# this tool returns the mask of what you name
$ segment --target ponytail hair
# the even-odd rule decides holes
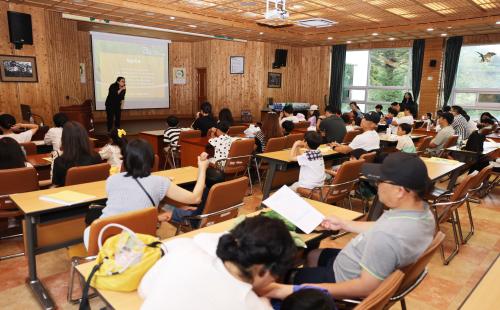
[[[296,251],[296,247],[285,225],[281,220],[273,219],[263,216],[248,217],[227,234],[223,235],[219,240],[216,252],[216,255],[224,262],[228,261],[237,265],[243,275],[252,280],[252,275],[250,269],[253,265],[262,265],[274,275],[279,277],[284,275],[292,265]]]

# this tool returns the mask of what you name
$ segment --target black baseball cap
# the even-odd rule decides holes
[[[395,185],[402,186],[408,189],[418,191],[426,191],[430,184],[427,168],[424,162],[415,154],[400,152],[395,152],[388,155],[385,159],[382,164],[364,164],[362,167],[362,174],[368,178],[368,179],[380,181],[388,181]]]
[[[365,114],[364,113],[364,118],[368,121],[370,121],[374,123],[374,124],[378,124],[380,121],[380,116],[377,112],[371,111],[373,112],[369,112]]]

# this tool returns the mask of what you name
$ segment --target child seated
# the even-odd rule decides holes
[[[166,121],[168,126],[164,133],[164,138],[163,140],[165,144],[164,150],[167,154],[171,151],[175,151],[177,150],[181,129],[182,128],[178,127],[179,121],[177,117],[173,116],[169,116]],[[170,167],[174,167],[171,156],[167,156],[167,162],[169,163]]]
[[[99,152],[100,157],[104,160],[107,160],[107,162],[111,167],[111,174],[115,173],[120,172],[122,164],[122,159],[125,147],[127,143],[125,130],[113,128],[109,133],[108,142]]]
[[[58,113],[53,116],[53,120],[55,127],[49,129],[45,135],[44,138],[44,143],[47,145],[52,145],[52,146],[53,151],[59,152],[61,146],[62,132],[64,124],[68,121],[68,116],[64,113]]]
[[[227,135],[230,125],[225,121],[223,121],[218,123],[216,128],[212,128],[210,131],[210,138],[208,142],[210,145],[214,147],[214,157],[209,160],[211,164],[215,164],[219,160],[228,158],[229,151],[233,140],[230,136]],[[221,162],[219,163],[222,165],[225,163]]]
[[[398,126],[397,132],[398,138],[397,136],[398,142],[396,148],[397,149],[402,152],[411,153],[416,153],[416,149],[414,144],[411,138],[410,134],[412,130],[412,125],[405,123],[403,123]]]
[[[317,132],[307,131],[304,137],[304,141],[299,140],[294,143],[291,152],[291,159],[297,161],[300,167],[299,180],[292,185],[291,189],[295,191],[299,188],[313,189],[315,187],[324,185],[325,175],[325,166],[323,157],[320,150],[317,149],[321,144],[322,140],[321,136]],[[303,154],[300,148],[308,148]]]
[[[287,135],[291,134],[291,133],[294,129],[294,123],[292,121],[286,120],[288,121],[285,121],[281,124],[283,132],[283,136],[287,136]]]
[[[294,286],[294,293],[290,295],[286,298],[282,302],[280,310],[332,310],[336,309],[335,304],[333,298],[328,291],[323,289],[312,286],[297,286],[296,292]]]

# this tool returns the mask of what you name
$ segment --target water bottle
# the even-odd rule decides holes
[[[426,130],[429,131],[431,130],[431,120],[428,120],[427,125],[427,126]]]
[[[457,142],[457,149],[460,150],[462,146],[462,139],[461,135],[458,135]]]
[[[386,134],[387,138],[389,138],[391,134],[391,129],[389,124],[386,130]]]

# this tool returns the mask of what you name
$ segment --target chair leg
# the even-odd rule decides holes
[[[24,251],[22,252],[0,256],[0,261],[18,257],[23,256],[25,255]],[[19,234],[17,234],[5,236],[0,237],[0,240],[6,240],[14,238],[22,237],[24,235],[21,233]]]
[[[459,214],[458,209],[454,209],[456,210],[452,213],[454,213],[454,217],[453,221],[454,221],[456,225],[458,230],[459,239],[463,244],[463,236],[461,224]]]
[[[470,227],[470,229],[466,236],[465,235],[465,240],[463,237],[461,240],[462,244],[465,244],[471,238],[474,233],[474,226],[471,209],[470,206],[469,200],[467,200],[466,203],[466,207],[468,215]]]
[[[254,158],[255,167],[258,180],[259,184],[260,186],[261,184],[261,178],[258,165],[256,158]]]
[[[253,185],[250,168],[250,164],[247,168],[247,172],[249,180],[250,188],[250,195],[253,195]]]
[[[353,210],[352,200],[351,197],[350,192],[347,196],[350,209],[351,210]]]
[[[68,288],[67,297],[67,301],[72,304],[76,304],[80,302],[80,298],[76,299],[73,299],[72,293],[73,293],[74,280],[76,267],[78,264],[78,262],[76,258],[72,258],[71,260],[70,277]]]
[[[442,243],[440,246],[441,257],[444,265],[448,265],[450,262],[456,255],[459,251],[460,241],[457,231],[456,220],[454,217],[454,213],[452,213],[451,218],[451,222],[453,230],[453,234],[455,243],[455,247],[448,257],[445,257],[444,249],[444,245]]]
[[[405,300],[403,297],[400,301],[401,307],[402,310],[406,310],[407,309]]]

